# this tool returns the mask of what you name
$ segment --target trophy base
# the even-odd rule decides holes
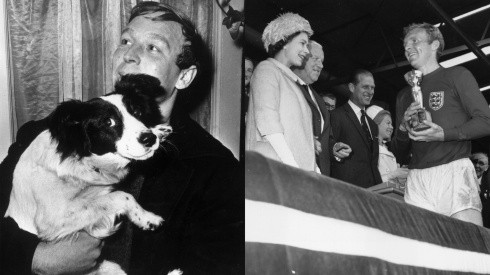
[[[420,124],[415,127],[413,127],[413,129],[416,133],[417,132],[429,129],[431,127],[425,124]]]
[[[425,130],[430,128],[431,127],[421,121],[423,121],[427,120],[427,117],[425,109],[422,108],[418,110],[416,115],[412,118],[412,129],[417,132]]]

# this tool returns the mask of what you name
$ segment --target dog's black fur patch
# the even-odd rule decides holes
[[[68,157],[74,155],[80,158],[88,156],[93,153],[101,155],[110,152],[116,152],[115,143],[122,136],[123,126],[122,116],[117,107],[110,103],[99,98],[84,102],[76,100],[71,100],[60,104],[50,116],[48,120],[48,127],[53,139],[58,141],[57,151],[61,154],[62,161]]]
[[[124,118],[116,106],[100,98],[96,98],[85,102],[72,100],[61,103],[48,118],[48,128],[53,138],[58,141],[57,152],[61,154],[62,161],[71,156],[82,158],[94,154],[100,155],[116,151],[115,142],[122,137]],[[112,94],[123,94],[123,102],[129,113],[142,122],[149,128],[162,123],[162,117],[155,98],[165,94],[165,90],[161,87],[159,79],[146,75],[128,75],[123,77],[115,84],[115,90]]]
[[[156,78],[145,74],[131,74],[122,76],[115,86],[115,93],[124,94],[123,101],[129,113],[144,123],[148,127],[153,127],[162,123],[163,118],[162,117],[158,105],[155,101],[156,98],[164,96],[166,93],[165,89],[160,85],[160,81]]]

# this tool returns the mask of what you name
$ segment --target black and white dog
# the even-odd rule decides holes
[[[48,118],[48,129],[39,134],[21,156],[14,170],[13,183],[9,205],[5,215],[13,218],[22,229],[37,235],[41,239],[51,241],[71,236],[82,230],[97,238],[104,238],[114,233],[118,227],[115,223],[116,216],[125,215],[135,224],[145,230],[153,230],[162,224],[163,218],[143,209],[130,194],[120,191],[113,191],[113,185],[121,181],[128,174],[128,164],[134,160],[144,160],[151,157],[171,131],[169,126],[161,125],[161,114],[153,96],[164,92],[157,79],[149,76],[141,75],[129,75],[122,78],[115,86],[115,92],[86,102],[72,101],[61,103]],[[97,274],[124,274],[118,265],[105,261],[100,266]]]

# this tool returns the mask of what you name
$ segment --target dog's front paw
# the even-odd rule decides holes
[[[160,124],[161,125],[157,125],[151,129],[153,133],[157,136],[161,143],[169,134],[171,134],[173,130],[171,126]]]
[[[144,230],[152,230],[152,231],[156,229],[162,225],[164,220],[159,216],[147,211],[144,211],[140,216],[134,217],[136,218],[130,217],[133,222],[138,226]]]

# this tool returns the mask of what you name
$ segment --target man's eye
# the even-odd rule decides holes
[[[149,45],[148,48],[148,50],[153,51],[159,51],[159,50],[156,46],[152,45]]]

